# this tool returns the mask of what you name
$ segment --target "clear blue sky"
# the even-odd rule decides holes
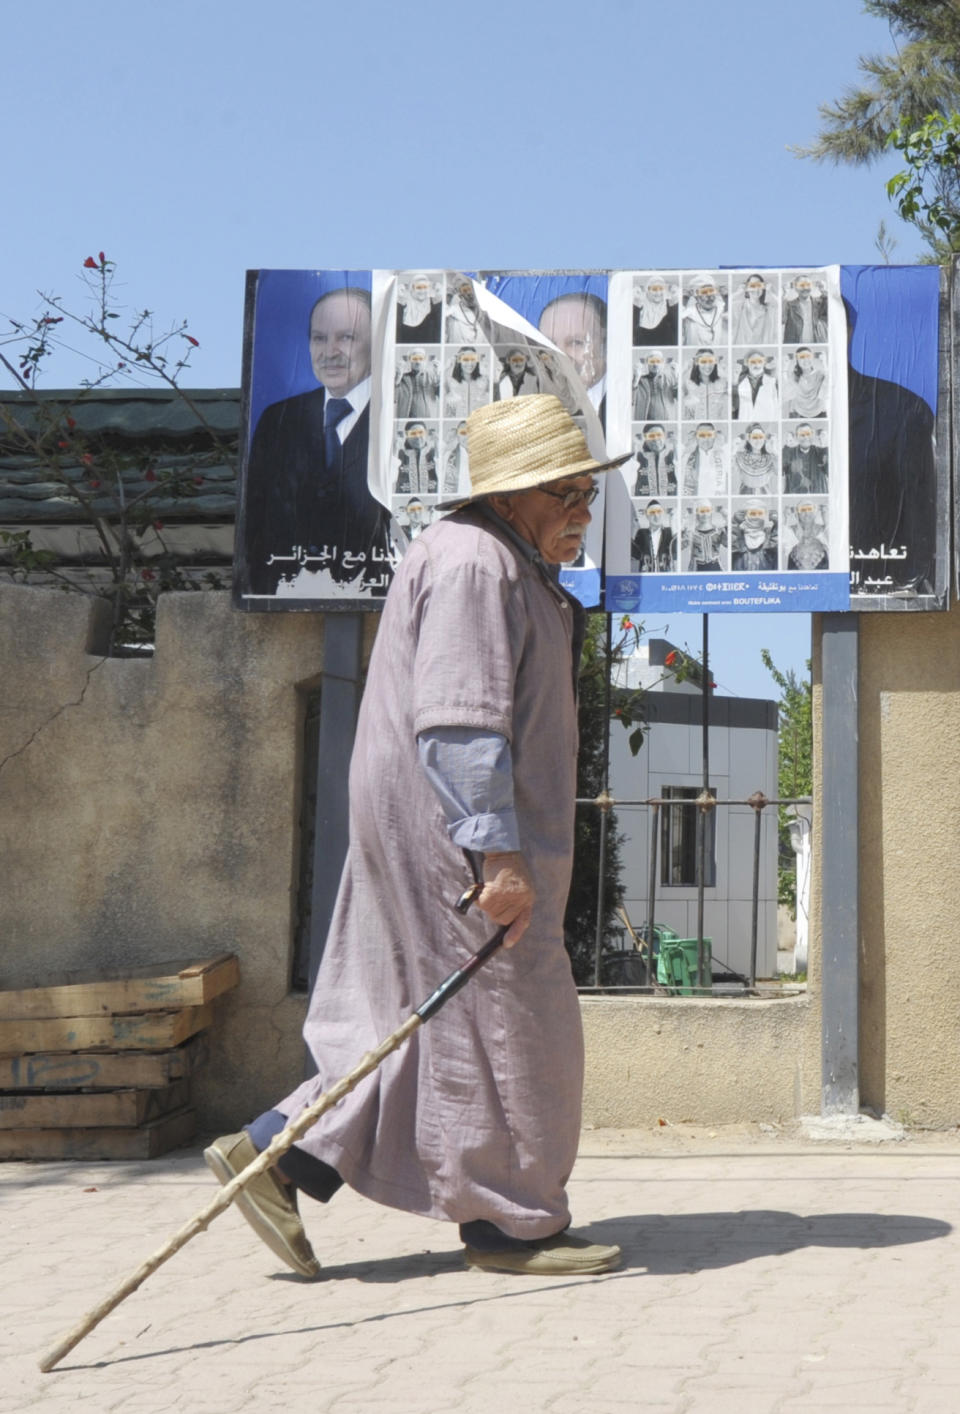
[[[920,254],[920,240],[893,215],[883,188],[895,159],[867,171],[821,167],[788,152],[816,134],[818,108],[856,80],[858,56],[893,48],[887,26],[862,13],[859,0],[809,0],[802,8],[747,0],[723,7],[703,0],[521,0],[486,0],[468,7],[432,0],[405,6],[373,0],[334,6],[327,0],[166,0],[162,5],[116,0],[43,0],[7,9],[3,42],[4,207],[0,315],[28,316],[37,309],[37,289],[79,302],[81,260],[102,249],[115,261],[129,307],[155,310],[162,327],[185,318],[200,343],[189,380],[195,386],[237,386],[240,374],[244,272],[249,268],[643,268],[872,262],[880,219],[899,240],[893,259],[909,264]],[[712,654],[720,690],[776,697],[758,650],[769,646],[778,665],[801,669],[810,649],[808,616],[716,616],[710,620]],[[700,620],[676,619],[649,627],[698,650]],[[64,358],[46,385],[75,383],[84,365]]]

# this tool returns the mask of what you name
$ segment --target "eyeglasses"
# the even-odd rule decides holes
[[[586,490],[573,489],[566,492],[558,491],[553,491],[541,486],[536,489],[549,496],[562,502],[563,508],[569,510],[580,505],[591,506],[600,493],[600,488],[595,484]]]

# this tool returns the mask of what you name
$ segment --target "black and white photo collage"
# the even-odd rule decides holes
[[[757,271],[639,272],[632,276],[632,439],[634,458],[626,467],[633,512],[630,557],[632,573],[829,570],[829,424],[831,371],[828,342],[828,290],[822,271]]]
[[[506,376],[482,331],[472,281],[440,272],[408,271],[398,273],[396,328],[392,510],[399,526],[412,541],[435,518],[437,505],[469,491],[465,420],[472,410],[495,399],[497,380]],[[526,350],[520,354],[527,365]]]
[[[391,468],[391,509],[400,528],[412,540],[438,515],[437,507],[470,492],[465,421],[474,409],[492,402],[542,392],[558,395],[577,420],[583,421],[580,400],[562,363],[550,348],[542,347],[510,327],[515,310],[509,306],[504,324],[493,321],[479,309],[472,279],[449,271],[398,272],[393,405],[394,423]],[[548,338],[559,333],[554,328],[545,332]]]

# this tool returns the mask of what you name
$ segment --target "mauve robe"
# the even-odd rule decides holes
[[[512,1236],[532,1239],[553,1234],[570,1221],[565,1188],[577,1151],[581,1109],[583,1046],[578,1000],[561,932],[572,861],[577,739],[571,644],[577,606],[479,512],[468,508],[428,528],[406,552],[386,599],[361,708],[350,776],[350,844],[330,932],[303,1032],[319,1072],[276,1107],[290,1118],[352,1068],[495,931],[491,920],[475,908],[464,918],[452,906],[472,878],[461,850],[450,841],[440,804],[418,761],[416,733],[437,726],[472,726],[502,733],[511,740],[520,841],[538,895],[530,927],[515,948],[499,951],[443,1009],[302,1138],[299,1146],[331,1165],[359,1193],[392,1207],[460,1223],[486,1218]]]

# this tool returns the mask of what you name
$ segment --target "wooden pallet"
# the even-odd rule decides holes
[[[141,1126],[188,1106],[189,1098],[189,1080],[182,1079],[159,1089],[119,1089],[86,1093],[0,1095],[0,1131],[14,1129],[96,1128]]]
[[[204,1005],[239,983],[238,960],[234,954],[225,954],[203,962],[176,962],[134,969],[118,979],[115,974],[89,971],[65,973],[58,982],[34,988],[0,992],[0,1020],[22,1021],[28,1019],[128,1015],[141,1012],[170,1012]]]
[[[92,1128],[66,1127],[51,1129],[0,1129],[0,1160],[112,1160],[153,1158],[189,1142],[197,1132],[196,1112],[188,1108],[137,1127],[96,1127]]]
[[[208,960],[171,963],[133,970],[123,976],[96,973],[66,974],[42,986],[0,993],[0,1159],[103,1159],[150,1158],[189,1141],[196,1132],[196,1114],[189,1104],[191,1076],[207,1058],[206,1032],[214,1021],[213,1000],[239,982],[237,958],[230,954]]]
[[[172,1050],[111,1052],[55,1053],[46,1052],[0,1057],[0,1095],[8,1091],[24,1092],[39,1091],[43,1092],[109,1090],[127,1087],[154,1089],[191,1075],[208,1061],[209,1049],[207,1033],[202,1031]]]
[[[11,1056],[42,1052],[137,1051],[165,1050],[176,1046],[196,1033],[209,1027],[213,1020],[212,1004],[175,1010],[147,1013],[0,1020],[0,1054]]]

